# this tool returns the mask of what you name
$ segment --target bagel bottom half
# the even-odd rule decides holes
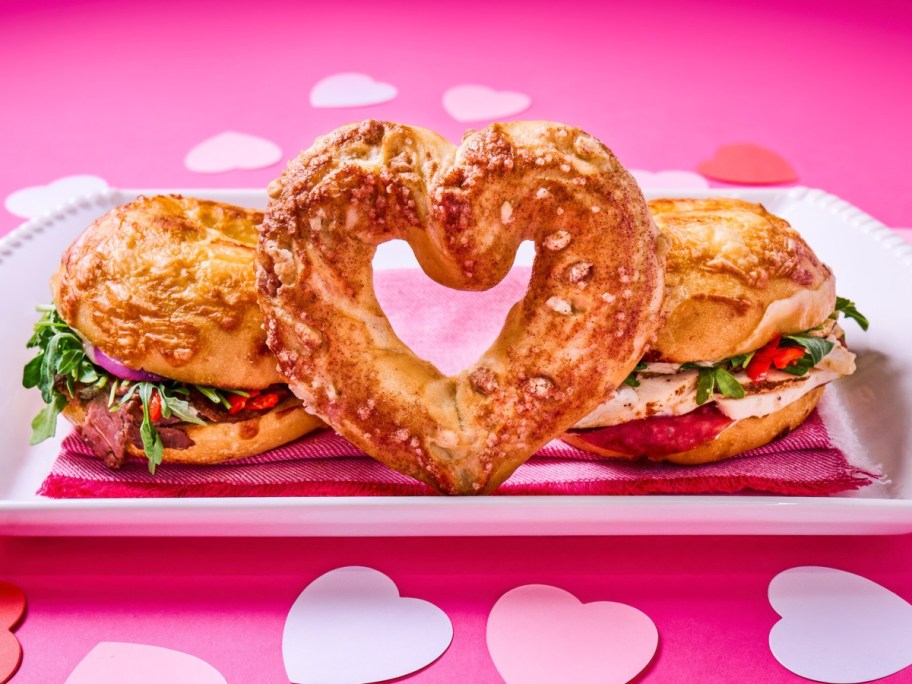
[[[634,460],[644,457],[654,461],[662,461],[685,465],[696,465],[720,461],[764,445],[792,431],[804,422],[816,406],[826,387],[822,386],[811,391],[796,401],[775,412],[762,417],[745,418],[734,422],[713,439],[695,448],[662,456],[633,456],[597,446],[586,440],[586,432],[597,432],[597,430],[565,433],[560,439],[579,449],[607,458]]]
[[[325,425],[319,419],[309,414],[297,403],[279,406],[244,421],[208,423],[204,425],[186,425],[181,428],[193,442],[191,446],[181,449],[163,448],[163,462],[194,464],[212,464],[256,455],[290,442]],[[68,403],[61,412],[81,432],[86,416],[84,406],[74,403]],[[128,443],[126,449],[127,456],[144,461],[148,459],[141,447]]]

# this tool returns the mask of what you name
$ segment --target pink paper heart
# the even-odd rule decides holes
[[[65,684],[159,684],[226,684],[225,678],[210,665],[201,659],[185,653],[151,645],[116,642],[101,642],[94,647],[76,667],[67,679]]]
[[[81,196],[90,195],[100,192],[108,187],[107,182],[100,177],[89,175],[75,175],[61,178],[46,185],[32,186],[21,189],[9,195],[5,201],[5,207],[11,213],[22,218],[35,218],[53,211],[66,202]]]
[[[739,143],[721,146],[712,158],[698,164],[697,168],[700,173],[710,178],[724,182],[744,184],[777,184],[793,182],[799,178],[790,163],[774,152],[761,146],[747,143]]]
[[[768,590],[770,604],[781,617],[770,632],[769,643],[774,657],[787,669],[807,679],[835,684],[846,684],[872,681],[895,673],[912,665],[912,606],[906,600],[871,580],[842,570],[817,566],[802,566],[783,571],[771,581]]]
[[[282,636],[282,655],[289,680],[297,684],[345,684],[377,682],[407,675],[432,663],[448,648],[453,636],[452,622],[440,608],[424,600],[400,596],[399,589],[391,578],[374,569],[360,566],[349,566],[335,569],[319,577],[304,589],[290,609]]]
[[[26,608],[26,599],[22,590],[13,584],[6,582],[0,582],[0,683],[9,681],[14,675],[20,666],[22,657],[22,650],[21,645],[12,631],[21,620]]]
[[[584,604],[569,592],[547,585],[527,585],[511,590],[499,599],[490,613],[487,626],[487,644],[495,665],[507,684],[549,684],[555,682],[571,682],[578,684],[590,682],[623,684],[636,676],[650,663],[658,645],[658,633],[652,620],[636,608],[620,603],[602,601]]]
[[[268,167],[280,161],[282,154],[281,149],[273,142],[257,136],[231,131],[227,131],[210,138],[194,146],[188,153],[185,159],[185,164],[189,170],[199,173],[217,173],[235,170],[247,170]]]
[[[374,80],[370,75],[354,72],[345,72],[331,75],[322,79],[314,85],[310,93],[310,105],[316,108],[339,108],[364,106],[386,102],[395,98],[397,94],[397,88],[390,84]]]
[[[507,91],[497,91],[481,85],[461,85],[452,87],[445,92],[442,100],[444,109],[455,119],[462,122],[492,120],[517,114],[527,109],[531,104],[531,98],[527,95],[519,92]]]

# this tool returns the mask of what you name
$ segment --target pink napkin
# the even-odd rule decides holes
[[[108,470],[75,433],[63,440],[61,453],[38,493],[55,498],[104,497],[315,496],[428,495],[431,489],[370,459],[338,435],[327,429],[261,455],[215,466],[163,465],[153,478],[143,462],[129,462],[119,471]],[[862,487],[880,479],[879,473],[852,463],[835,445],[823,421],[816,411],[798,430],[773,443],[721,463],[690,467],[662,464],[603,460],[556,440],[545,446],[500,487],[497,494],[587,494],[724,493],[751,491],[793,495],[824,495]],[[529,268],[515,268],[502,284],[485,293],[460,293],[432,283],[419,270],[378,271],[374,279],[378,297],[399,336],[421,356],[432,361],[445,373],[451,374],[470,364],[495,339],[510,305],[522,296],[529,277]]]

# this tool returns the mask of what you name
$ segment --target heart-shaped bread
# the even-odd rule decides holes
[[[494,124],[467,136],[458,148],[431,131],[393,123],[369,121],[337,129],[300,154],[268,188],[269,201],[258,244],[258,287],[269,343],[292,389],[310,411],[372,457],[445,493],[490,493],[541,446],[587,414],[627,376],[656,332],[664,286],[663,263],[665,246],[634,180],[602,143],[576,128],[541,121]],[[409,242],[424,271],[440,284],[463,290],[487,290],[509,272],[520,242],[533,239],[537,250],[528,291],[509,313],[499,337],[475,365],[449,378],[399,341],[377,301],[373,286],[372,259],[379,243],[399,238]]]

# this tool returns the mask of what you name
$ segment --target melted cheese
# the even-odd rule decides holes
[[[635,389],[624,384],[607,400],[573,427],[580,429],[606,427],[654,415],[671,416],[683,415],[697,409],[696,396],[698,370],[683,370],[671,364],[648,364],[645,370],[636,375],[641,385]],[[826,338],[835,344],[830,353],[804,376],[795,376],[775,370],[770,372],[762,385],[754,386],[743,371],[734,375],[745,388],[746,396],[741,399],[732,399],[716,394],[714,399],[721,412],[735,420],[768,415],[796,401],[815,388],[843,376],[853,373],[855,369],[855,356],[836,341],[832,335]]]

